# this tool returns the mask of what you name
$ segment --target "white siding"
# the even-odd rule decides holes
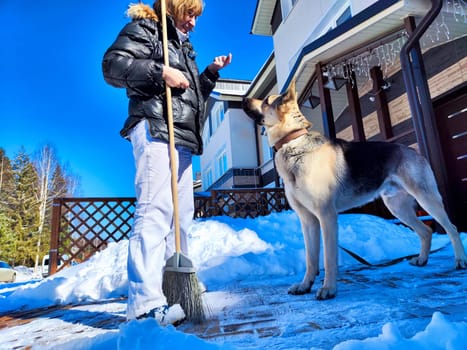
[[[291,69],[294,65],[298,55],[301,51],[303,47],[315,40],[324,34],[329,30],[335,27],[335,22],[350,5],[351,11],[353,16],[378,0],[337,0],[333,1],[325,0],[300,0],[296,2],[294,6],[290,8],[290,0],[281,0],[284,1],[284,7],[291,9],[287,16],[283,18],[283,22],[278,28],[273,37],[277,76],[279,90],[281,90],[287,79]]]
[[[237,109],[231,109],[229,112],[229,119],[230,131],[232,135],[232,141],[230,151],[232,158],[232,164],[231,168],[253,168],[257,167],[257,156],[255,136],[255,128],[253,120],[247,117],[243,110]]]

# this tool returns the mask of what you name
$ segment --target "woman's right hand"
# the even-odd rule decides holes
[[[185,76],[180,70],[170,67],[164,65],[163,67],[162,76],[168,86],[174,88],[180,88],[185,89],[189,87],[189,83]]]

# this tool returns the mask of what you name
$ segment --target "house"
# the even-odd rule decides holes
[[[219,79],[207,102],[207,119],[204,126],[203,135],[204,152],[200,159],[200,166],[202,177],[202,186],[203,192],[212,188],[222,189],[229,188],[259,187],[258,158],[254,150],[257,148],[255,134],[256,128],[252,120],[248,118],[241,108],[242,99],[250,85],[250,81]]]
[[[317,129],[331,138],[339,137],[348,140],[380,140],[403,143],[415,148],[429,160],[434,170],[439,188],[451,217],[461,230],[467,230],[467,68],[467,2],[460,0],[443,1],[435,0],[258,0],[251,31],[254,35],[272,35],[275,50],[244,94],[249,97],[261,98],[271,93],[285,92],[292,79],[295,79],[301,110]],[[241,167],[256,166],[254,183],[263,186],[280,186],[280,181],[274,173],[273,156],[260,130],[254,131],[257,160],[251,159]],[[247,157],[254,156],[242,141],[241,151]]]

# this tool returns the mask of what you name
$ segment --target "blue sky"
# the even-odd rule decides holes
[[[93,1],[87,0],[67,2],[51,0],[20,2],[12,0],[2,0],[0,4],[0,41],[2,45],[0,60],[0,113],[1,117],[0,134],[0,148],[4,148],[8,156],[13,159],[23,145],[28,153],[32,153],[46,142],[56,147],[60,163],[67,163],[71,170],[81,178],[81,196],[134,196],[133,180],[134,167],[130,143],[119,136],[119,132],[127,115],[127,99],[124,90],[111,87],[102,78],[101,63],[102,55],[128,20],[124,14],[131,0]],[[272,38],[250,34],[256,4],[256,0],[234,1],[204,0],[206,6],[191,38],[198,55],[197,61],[201,71],[215,56],[232,52],[233,56],[232,64],[221,72],[221,78],[252,80],[273,50]]]

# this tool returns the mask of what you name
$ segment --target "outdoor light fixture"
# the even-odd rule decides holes
[[[379,91],[378,89],[377,93],[383,91],[388,91],[390,90],[392,85],[390,81],[384,80],[382,86],[381,84]],[[376,98],[376,93],[374,94],[370,93],[368,98],[371,102],[375,102]]]
[[[384,82],[382,86],[381,87],[382,90],[386,91],[390,90],[391,86],[391,83],[389,81],[385,80],[384,81]]]
[[[347,80],[347,79],[340,77],[335,77],[337,76],[330,78],[329,77],[326,83],[325,82],[324,87],[329,89],[336,90],[336,91],[346,84]]]
[[[316,108],[320,103],[320,97],[312,95],[310,95],[310,98],[309,96],[308,100],[310,104],[312,109]]]

